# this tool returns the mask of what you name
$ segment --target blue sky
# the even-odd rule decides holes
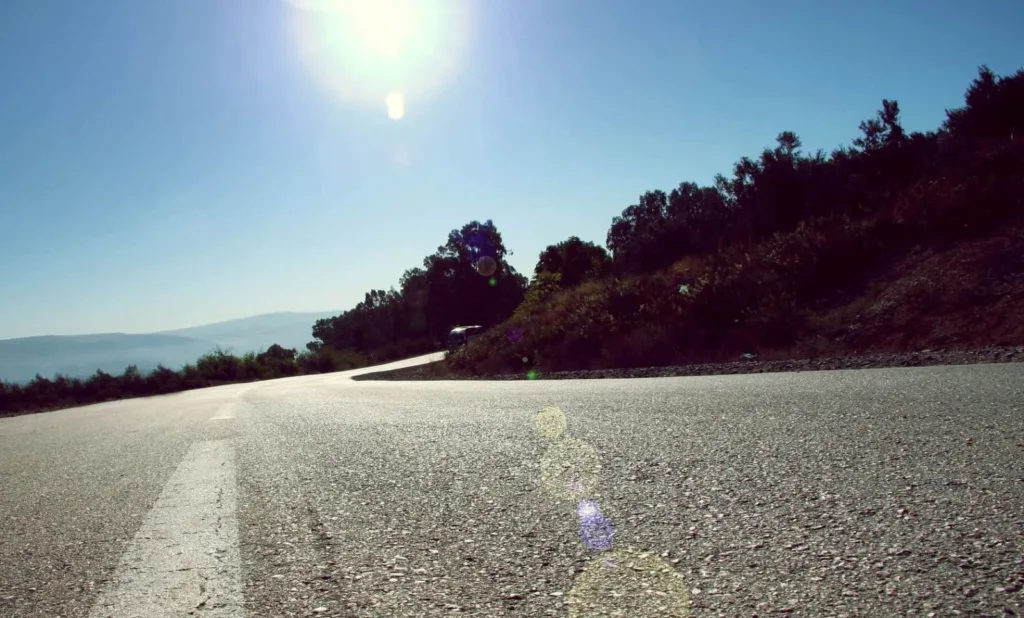
[[[341,34],[354,17],[319,4],[332,0],[257,0],[5,0],[0,6],[0,219],[0,338],[45,334],[154,331],[274,311],[313,311],[350,308],[371,288],[386,288],[444,241],[449,231],[473,219],[494,219],[519,271],[529,275],[542,248],[573,235],[603,243],[611,219],[647,189],[668,189],[685,180],[707,183],[743,155],[756,155],[782,130],[795,130],[808,151],[848,143],[885,97],[899,100],[909,130],[929,130],[941,123],[944,108],[961,105],[963,92],[983,62],[1002,75],[1024,65],[1019,32],[1024,10],[1020,0],[865,0],[858,3],[653,0],[420,0],[398,35],[369,17],[361,38]],[[384,97],[393,90],[404,96],[404,117],[389,119]]]

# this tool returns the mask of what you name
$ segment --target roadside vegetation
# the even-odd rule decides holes
[[[57,409],[115,400],[166,394],[210,386],[270,379],[306,374],[336,371],[364,366],[367,359],[352,353],[341,353],[331,350],[315,353],[308,351],[302,353],[273,344],[266,351],[237,356],[221,350],[212,351],[178,370],[162,367],[145,374],[132,365],[119,375],[98,371],[86,379],[59,375],[51,379],[40,375],[23,385],[0,382],[0,414],[8,414]]]
[[[942,126],[925,134],[903,130],[898,102],[885,99],[876,115],[862,122],[851,144],[831,152],[804,153],[799,136],[786,130],[757,157],[743,157],[710,187],[684,182],[669,191],[649,190],[612,221],[604,247],[573,237],[544,249],[529,281],[508,265],[501,236],[493,222],[471,222],[451,232],[445,244],[401,277],[397,288],[370,291],[354,309],[313,325],[313,341],[301,352],[273,345],[266,352],[239,357],[217,350],[178,371],[162,368],[144,376],[130,366],[121,377],[99,372],[87,380],[39,377],[25,385],[0,384],[0,413],[47,409],[224,384],[363,367],[440,349],[453,325],[481,324],[490,330],[445,360],[444,374],[469,375],[651,366],[725,361],[752,354],[766,360],[1024,343],[1024,70],[1001,78],[983,66],[965,94],[964,107],[948,110]]]
[[[804,153],[796,133],[784,132],[756,158],[743,157],[710,188],[685,182],[670,191],[650,190],[613,220],[606,239],[611,265],[592,246],[575,243],[556,245],[544,253],[570,252],[560,260],[540,260],[525,301],[508,320],[449,359],[454,373],[478,374],[649,366],[735,360],[746,354],[771,359],[1024,343],[1024,71],[1000,78],[983,66],[965,94],[965,106],[948,111],[944,125],[929,133],[907,133],[901,125],[898,102],[885,100],[875,117],[864,121],[851,145],[829,153]]]

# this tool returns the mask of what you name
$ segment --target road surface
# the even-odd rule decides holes
[[[0,420],[0,616],[60,617],[507,616],[1024,616],[1024,364],[952,367],[623,380],[488,382],[356,382],[346,373],[245,384]]]

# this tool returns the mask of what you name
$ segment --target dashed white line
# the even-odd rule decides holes
[[[233,448],[227,440],[194,443],[168,482],[125,552],[112,580],[93,606],[90,618],[175,618],[194,614],[210,618],[240,618],[244,617],[236,508],[236,480]]]
[[[230,402],[221,406],[218,410],[217,415],[211,418],[210,420],[229,420],[235,418],[235,411],[236,405],[234,402]]]

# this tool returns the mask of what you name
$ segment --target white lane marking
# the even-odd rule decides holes
[[[236,480],[233,447],[227,440],[199,442],[193,445],[166,485],[124,554],[112,580],[101,594],[89,614],[89,618],[177,618],[195,613],[206,618],[241,618],[245,615],[242,595],[237,516]]]
[[[222,405],[218,410],[217,415],[209,419],[211,420],[227,420],[235,418],[235,404],[233,402]]]

